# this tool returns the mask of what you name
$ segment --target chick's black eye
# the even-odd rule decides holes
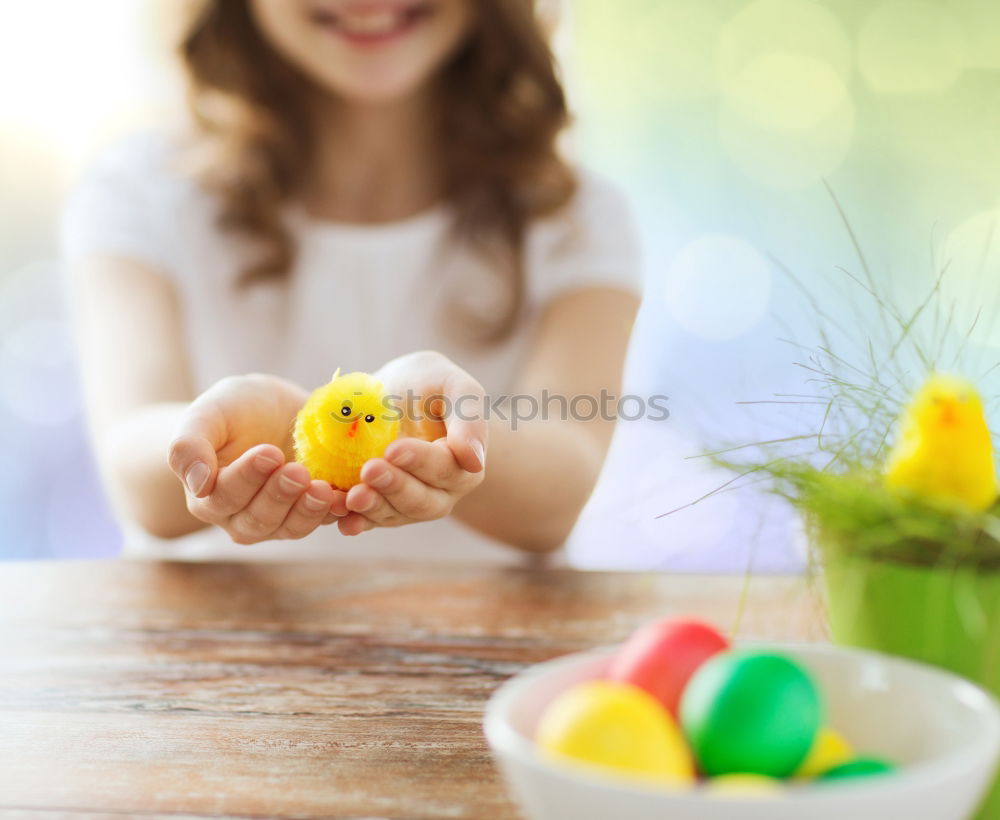
[[[350,415],[351,411],[349,407],[344,405],[341,409],[341,414],[345,417]]]
[[[365,420],[368,424],[373,422],[375,417],[371,414],[369,414],[365,416]]]

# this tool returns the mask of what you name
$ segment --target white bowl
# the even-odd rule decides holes
[[[718,797],[698,787],[671,791],[584,772],[549,761],[537,752],[532,739],[540,715],[555,696],[577,682],[601,677],[614,650],[609,648],[569,655],[530,667],[499,687],[487,705],[484,722],[486,737],[512,792],[530,820],[846,820],[965,820],[973,813],[991,781],[1000,753],[1000,710],[991,695],[963,679],[936,668],[871,652],[824,645],[768,646],[800,661],[815,677],[827,703],[827,722],[844,734],[860,754],[884,757],[900,764],[900,770],[890,775],[789,788],[777,797]]]

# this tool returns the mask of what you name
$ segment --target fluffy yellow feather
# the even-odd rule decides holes
[[[982,400],[973,385],[960,377],[944,374],[932,374],[904,410],[898,423],[898,439],[886,463],[884,479],[887,486],[939,504],[980,512],[991,506],[998,498],[998,486],[991,437],[986,423]]]
[[[397,437],[399,429],[398,413],[386,403],[383,384],[367,373],[356,372],[340,375],[339,367],[330,382],[314,390],[297,415],[293,433],[296,459],[306,467],[313,478],[327,481],[333,486],[345,491],[359,483],[361,466],[369,459],[382,456],[388,444]]]

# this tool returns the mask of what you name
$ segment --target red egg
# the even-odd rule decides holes
[[[713,627],[700,621],[683,619],[664,619],[642,626],[625,642],[612,660],[606,677],[611,680],[631,683],[644,689],[660,701],[676,717],[681,696],[689,680],[702,663],[717,653],[729,648],[729,641]]]

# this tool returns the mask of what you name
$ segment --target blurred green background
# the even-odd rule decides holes
[[[705,570],[797,570],[803,562],[795,524],[783,508],[758,492],[728,493],[662,518],[725,480],[692,455],[721,440],[738,441],[809,429],[816,421],[812,405],[744,405],[783,392],[808,393],[791,339],[811,343],[818,321],[801,291],[780,269],[790,270],[844,327],[838,350],[861,351],[876,318],[837,266],[859,272],[859,261],[827,186],[842,205],[879,285],[905,308],[921,297],[942,265],[951,262],[936,300],[954,317],[951,332],[962,338],[980,311],[960,363],[994,397],[998,370],[985,374],[1000,352],[1000,230],[1000,4],[992,0],[619,0],[566,0],[558,6],[557,48],[577,115],[566,151],[619,183],[630,196],[642,233],[647,287],[628,368],[627,390],[670,395],[670,422],[622,424],[604,476],[569,546],[578,565]],[[55,231],[60,202],[72,180],[102,146],[131,130],[153,126],[175,115],[180,99],[168,49],[179,4],[174,0],[1,0],[0,10],[0,212],[0,437],[8,467],[0,473],[1,558],[115,554],[119,544],[86,450],[72,352],[58,290]]]

